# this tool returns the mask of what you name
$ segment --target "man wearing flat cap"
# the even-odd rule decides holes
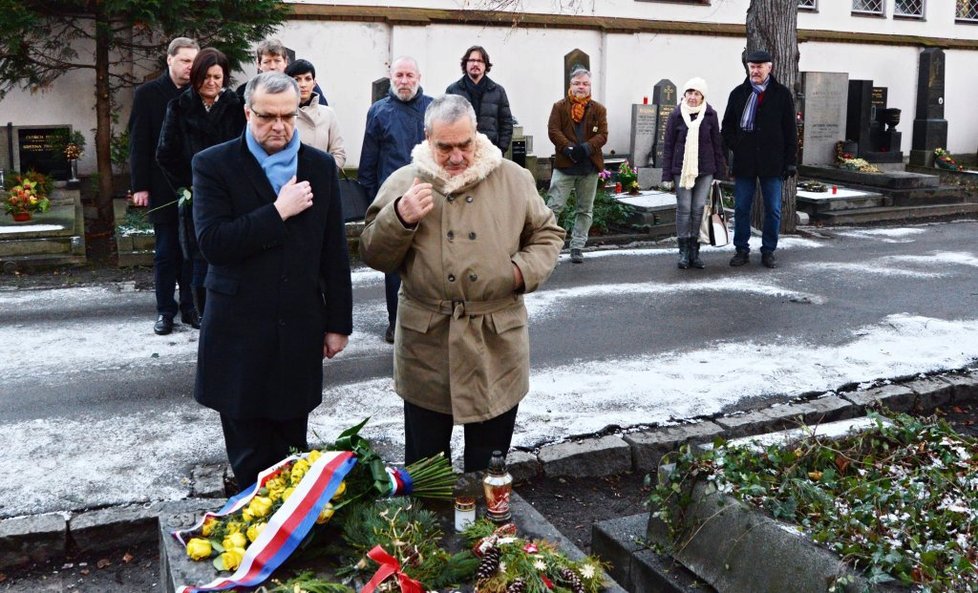
[[[764,217],[761,248],[761,264],[771,269],[777,266],[775,255],[780,229],[783,180],[796,175],[797,141],[794,103],[790,90],[775,79],[772,73],[772,56],[765,50],[753,50],[745,56],[748,75],[745,81],[731,91],[723,118],[721,134],[726,148],[732,152],[731,172],[735,182],[734,188],[735,208],[734,243],[737,252],[730,261],[730,266],[742,266],[749,262],[752,203],[756,185],[759,181],[764,204]]]

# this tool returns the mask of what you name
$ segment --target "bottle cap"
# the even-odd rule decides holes
[[[503,473],[506,471],[505,458],[502,452],[498,450],[494,450],[491,457],[488,468],[491,473]]]

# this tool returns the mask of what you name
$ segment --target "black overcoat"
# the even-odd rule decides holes
[[[193,209],[199,247],[210,266],[204,283],[207,290],[207,313],[203,319],[199,342],[195,400],[235,419],[293,419],[307,414],[322,402],[323,342],[325,333],[352,334],[352,295],[350,269],[335,163],[329,154],[303,144],[299,149],[297,178],[310,181],[314,195],[313,206],[283,222],[273,204],[277,195],[242,137],[197,153],[193,160]]]
[[[133,102],[128,125],[129,141],[130,188],[132,192],[150,191],[149,205],[152,211],[148,215],[151,222],[158,224],[177,224],[177,209],[175,204],[163,207],[174,200],[173,194],[162,170],[156,162],[156,151],[163,123],[169,102],[183,91],[174,84],[167,71],[160,77],[137,87],[133,96]]]
[[[773,177],[786,175],[788,166],[795,167],[797,160],[797,134],[794,101],[788,88],[778,82],[772,73],[770,82],[758,107],[755,119],[755,131],[746,133],[740,129],[740,121],[749,96],[753,92],[749,78],[731,91],[723,118],[721,132],[726,148],[732,151],[731,169],[735,177]]]

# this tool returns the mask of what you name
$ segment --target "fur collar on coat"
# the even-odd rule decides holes
[[[425,178],[432,183],[434,190],[444,195],[447,195],[472,186],[485,179],[497,168],[502,164],[503,157],[500,149],[492,144],[485,134],[476,133],[476,146],[472,159],[472,164],[463,172],[453,177],[442,167],[437,163],[428,140],[417,145],[412,151],[412,163]]]

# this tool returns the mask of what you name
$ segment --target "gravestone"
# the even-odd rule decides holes
[[[913,124],[913,136],[910,163],[919,166],[931,166],[933,162],[933,152],[935,148],[946,147],[948,127],[948,123],[944,118],[945,62],[944,51],[939,48],[929,48],[922,51],[919,59],[918,82],[916,101],[916,112]]]
[[[878,113],[887,108],[888,104],[888,87],[877,87],[873,86],[871,94],[871,107],[870,118],[874,126],[879,127],[878,117]]]
[[[575,49],[564,56],[564,84],[563,95],[565,95],[570,87],[570,76],[571,72],[577,69],[582,68],[590,71],[590,59],[588,54],[582,50]]]
[[[870,132],[874,122],[872,98],[873,94],[872,80],[849,80],[845,139],[857,143],[856,155],[862,157],[862,153],[870,149]]]
[[[668,79],[664,79],[653,85],[652,101],[656,111],[656,120],[655,135],[652,150],[653,158],[649,166],[661,167],[667,121],[670,115],[677,107],[678,98],[676,85]]]
[[[653,158],[653,145],[656,137],[657,123],[657,106],[646,104],[633,104],[631,108],[631,120],[629,152],[633,165],[638,168],[651,166]]]
[[[32,170],[59,179],[66,180],[68,176],[68,164],[62,150],[64,139],[71,130],[69,126],[38,126],[34,127],[16,127],[16,148],[17,156],[15,160],[16,168],[23,172]]]
[[[847,73],[831,72],[802,72],[802,109],[804,124],[801,161],[802,165],[821,165],[835,163],[835,144],[846,137],[847,113],[847,102],[849,83]]]
[[[374,103],[386,97],[390,88],[390,78],[382,78],[374,81],[371,86],[371,103]]]

